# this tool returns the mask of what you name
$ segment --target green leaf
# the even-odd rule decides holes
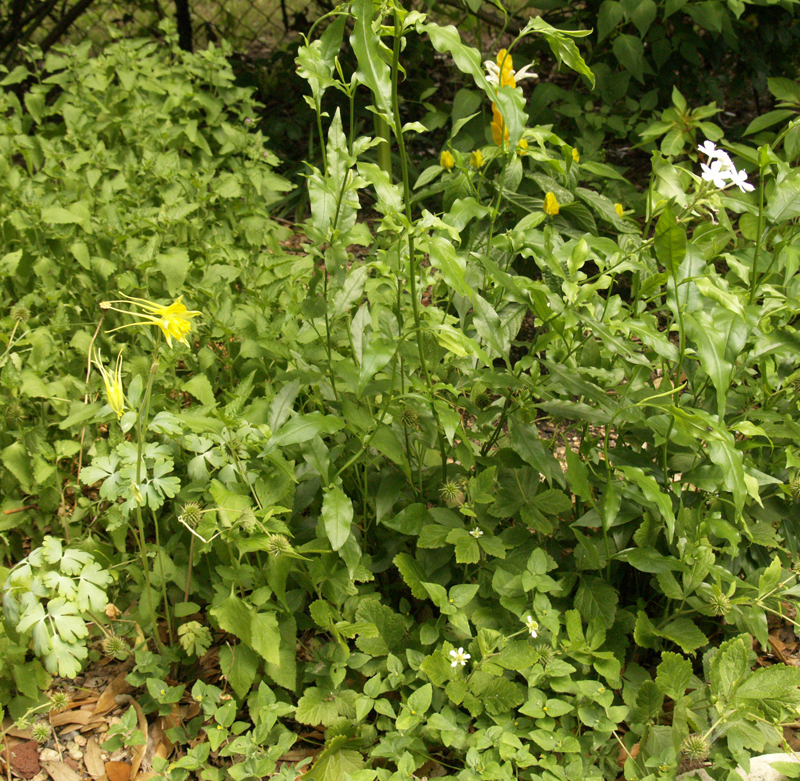
[[[157,256],[156,263],[165,278],[168,292],[172,296],[178,296],[183,286],[190,267],[190,261],[188,252],[185,249],[173,247]]]
[[[335,487],[327,491],[323,500],[321,514],[324,524],[325,531],[333,550],[338,551],[345,543],[350,535],[354,512],[351,500],[345,495],[341,488]]]
[[[778,109],[764,113],[757,117],[750,122],[744,132],[744,135],[751,135],[762,131],[778,123],[787,121],[796,115],[796,111],[788,109]]]
[[[796,168],[779,182],[772,193],[767,211],[768,218],[774,222],[781,222],[790,220],[800,216],[800,172]]]
[[[355,741],[350,741],[346,735],[337,735],[330,741],[326,747],[317,757],[312,767],[303,777],[307,781],[346,781],[353,778],[352,774],[356,773],[364,767],[365,761],[362,755],[355,747],[361,744]],[[348,744],[351,748],[344,748]]]
[[[505,677],[496,678],[485,673],[477,672],[473,675],[470,685],[472,692],[482,703],[487,713],[494,715],[506,714],[524,702],[525,698],[520,687]]]
[[[258,666],[258,655],[246,645],[242,644],[221,646],[219,650],[220,670],[225,679],[231,686],[237,697],[244,698],[250,690],[254,682]]]
[[[712,659],[709,671],[709,683],[713,692],[728,699],[734,696],[738,687],[747,675],[749,671],[750,641],[746,635],[741,635],[721,644]]]
[[[265,660],[269,663],[276,665],[280,664],[280,656],[279,651],[281,642],[276,615],[272,612],[259,613],[253,612],[251,619],[250,640],[249,645],[254,650]]]
[[[373,32],[374,6],[372,0],[355,0],[352,11],[355,22],[354,31],[350,38],[350,42],[358,62],[357,78],[371,90],[374,107],[390,121],[392,114],[391,74],[389,64],[382,58],[380,37]]]
[[[0,452],[0,458],[3,464],[14,476],[20,484],[24,493],[29,494],[33,493],[34,478],[31,460],[29,455],[24,445],[19,440],[9,445]]]
[[[395,345],[373,335],[365,349],[363,359],[361,363],[357,391],[357,396],[360,397],[363,393],[368,383],[375,375],[378,372],[386,366],[395,354]]]
[[[642,683],[637,692],[635,704],[630,717],[633,722],[650,723],[654,721],[660,716],[664,699],[664,694],[659,690],[654,682],[647,680]]]
[[[411,710],[416,712],[416,715],[421,716],[426,713],[431,704],[432,696],[432,687],[430,683],[427,683],[410,695],[408,699],[408,705]]]
[[[666,269],[669,274],[674,276],[685,258],[688,244],[685,229],[679,226],[671,206],[667,205],[656,224],[655,231],[654,245],[657,258]]]
[[[279,659],[277,665],[267,661],[265,670],[275,683],[291,691],[295,691],[297,676],[297,654],[296,650],[297,644],[297,624],[293,615],[285,615],[280,618],[279,625],[280,640]]]
[[[575,596],[575,606],[585,621],[589,623],[592,619],[598,619],[605,629],[609,629],[613,626],[616,614],[619,597],[617,590],[609,583],[598,578],[586,578],[581,580]]]
[[[425,576],[422,566],[409,553],[398,553],[393,560],[404,581],[411,591],[412,595],[417,599],[427,599],[427,591],[422,584]]]
[[[276,435],[269,441],[268,450],[278,445],[286,446],[305,442],[321,434],[332,434],[344,427],[343,421],[338,417],[331,415],[325,415],[318,411],[297,416],[284,424]]]
[[[431,265],[439,269],[448,286],[461,295],[471,297],[475,294],[465,280],[466,264],[464,259],[460,257],[454,245],[441,236],[431,236],[425,242],[425,248],[429,254]]]
[[[190,394],[204,405],[209,406],[216,406],[216,400],[214,394],[213,387],[205,374],[196,374],[183,384],[182,389]]]
[[[657,669],[656,684],[665,695],[676,701],[683,696],[690,684],[693,672],[692,663],[684,657],[672,652],[664,652],[661,658],[662,660]]]
[[[297,704],[297,709],[295,715],[296,720],[302,724],[330,726],[339,716],[339,709],[335,699],[329,696],[330,693],[317,687],[307,687]]]
[[[614,41],[612,49],[619,63],[635,77],[640,83],[644,83],[644,74],[646,66],[644,55],[644,47],[642,41],[636,36],[625,34],[620,34]]]

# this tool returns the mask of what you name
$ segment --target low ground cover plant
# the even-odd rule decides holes
[[[97,63],[76,65],[65,53],[23,103],[7,95],[6,171],[17,171],[7,223],[5,299],[29,310],[8,316],[2,381],[26,428],[7,430],[2,459],[9,514],[4,596],[2,704],[15,720],[36,712],[55,675],[68,678],[99,658],[134,659],[128,679],[151,720],[192,707],[166,731],[177,753],[151,762],[160,777],[395,780],[426,776],[477,779],[668,779],[695,762],[726,779],[753,754],[779,747],[800,703],[800,672],[767,656],[774,622],[793,623],[798,485],[796,235],[800,186],[793,164],[794,115],[771,116],[753,131],[773,134],[757,147],[698,136],[654,152],[650,188],[637,200],[619,172],[529,118],[519,83],[536,69],[515,54],[522,40],[539,37],[565,66],[593,79],[578,46],[581,35],[533,18],[512,44],[485,60],[456,31],[396,4],[358,0],[331,13],[297,54],[325,158],[305,176],[310,206],[302,253],[287,248],[266,207],[284,185],[263,165],[263,139],[248,128],[254,106],[218,72],[218,55],[171,55],[177,96],[202,73],[208,81],[169,105],[196,118],[156,113],[118,70],[126,56],[167,56],[144,44],[123,42]],[[453,123],[437,160],[412,181],[405,141],[426,127],[405,121],[397,90],[409,37],[433,47],[471,80],[480,103]],[[116,64],[101,85],[124,104],[116,115],[101,102],[109,140],[74,134],[76,97],[95,88],[109,60]],[[372,107],[381,137],[358,135],[350,113],[324,111],[329,89]],[[63,168],[82,172],[71,188],[50,170],[62,146],[88,137],[93,151]],[[312,728],[322,736],[312,759],[296,765],[278,762]],[[140,737],[133,707],[108,740],[111,747],[135,746]],[[351,46],[359,64],[352,78],[337,65],[341,46]],[[466,150],[461,129],[483,118],[483,136]],[[102,154],[122,156],[96,177],[83,170]],[[53,103],[35,101],[53,82],[62,89]],[[364,221],[364,193],[374,197],[374,222]],[[129,189],[147,199],[148,208],[121,200]],[[167,144],[146,167],[152,137]],[[16,274],[30,254],[36,279]],[[175,175],[148,178],[169,162]],[[133,151],[114,134],[127,128]],[[107,190],[122,169],[126,185]]]

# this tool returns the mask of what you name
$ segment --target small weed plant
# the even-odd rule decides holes
[[[798,720],[800,671],[783,663],[764,664],[775,622],[794,623],[800,459],[797,305],[800,180],[793,165],[794,109],[750,128],[767,136],[757,148],[725,142],[707,107],[692,111],[678,90],[652,136],[665,135],[637,221],[620,173],[530,120],[518,81],[536,77],[515,52],[528,38],[544,41],[562,64],[593,80],[577,45],[582,34],[533,17],[514,42],[485,61],[458,33],[398,4],[356,0],[331,12],[297,55],[325,157],[305,176],[310,205],[302,254],[285,248],[266,208],[284,184],[264,162],[263,139],[248,128],[249,96],[219,75],[217,54],[172,55],[190,72],[164,84],[144,75],[113,92],[154,48],[123,41],[97,61],[55,54],[21,102],[6,93],[7,246],[0,268],[8,306],[1,377],[7,408],[2,457],[8,514],[2,528],[33,540],[29,552],[10,539],[3,591],[2,703],[16,719],[36,710],[53,675],[71,677],[100,656],[135,659],[129,677],[144,713],[157,719],[183,703],[191,717],[167,730],[178,754],[152,759],[160,778],[394,781],[432,776],[469,781],[665,780],[700,762],[722,781],[756,755],[783,745],[782,726]],[[407,144],[426,127],[406,120],[398,92],[407,40],[425,41],[471,81],[481,104],[455,122],[436,159],[412,182]],[[132,707],[108,739],[114,748],[140,745],[140,720]],[[279,761],[313,727],[324,738],[298,767]],[[380,136],[359,136],[352,121],[356,101],[370,105]],[[481,120],[482,142],[465,150],[458,132]],[[325,111],[331,89],[347,95],[351,112]],[[338,54],[349,44],[359,67],[345,75]],[[80,103],[98,84],[118,101]],[[208,652],[218,657],[220,675],[201,676]],[[18,70],[6,75],[8,85],[34,75]],[[788,101],[797,91],[772,83]],[[368,192],[375,221],[364,220]],[[95,106],[93,122],[76,105]]]

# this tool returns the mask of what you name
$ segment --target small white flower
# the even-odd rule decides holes
[[[725,166],[721,160],[713,160],[710,166],[701,163],[702,176],[703,180],[710,182],[719,189],[724,189],[730,182],[730,169]]]
[[[530,633],[532,638],[536,638],[538,636],[538,632],[539,626],[538,622],[533,619],[532,616],[528,615],[525,620],[526,627]]]
[[[450,666],[454,668],[460,664],[461,666],[465,666],[467,662],[471,657],[471,654],[465,653],[463,647],[460,647],[457,651],[451,649],[449,653],[453,660]]]
[[[755,189],[754,185],[747,182],[747,175],[745,171],[732,168],[729,174],[730,182],[737,185],[742,192],[750,192]]]
[[[475,538],[479,538],[479,537],[483,536],[484,532],[481,530],[477,528],[470,530],[469,534]]]
[[[719,151],[713,142],[709,140],[705,140],[703,144],[698,146],[698,150],[707,156],[714,159]]]

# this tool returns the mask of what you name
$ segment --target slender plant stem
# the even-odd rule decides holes
[[[405,215],[407,220],[408,260],[408,274],[418,354],[423,375],[430,394],[430,404],[432,413],[437,425],[437,432],[441,457],[442,481],[447,480],[447,455],[441,422],[435,405],[432,380],[425,356],[422,340],[422,330],[420,314],[420,303],[417,291],[417,265],[415,259],[415,252],[412,215],[411,210],[411,192],[408,165],[399,106],[398,85],[399,59],[402,36],[402,27],[399,10],[395,9],[394,16],[395,33],[391,74],[392,84],[392,104],[395,136],[397,141],[404,193]]]
[[[762,165],[760,168],[759,195],[759,209],[757,227],[756,245],[755,245],[751,272],[750,287],[748,300],[748,304],[753,304],[757,288],[758,266],[758,262],[764,229],[764,173],[765,169]]]
[[[159,366],[159,359],[160,343],[157,343],[153,360],[150,370],[144,398],[136,423],[137,439],[136,487],[138,492],[142,477],[141,472],[143,459],[145,424],[149,417],[151,394],[154,378]],[[136,514],[139,546],[147,594],[148,604],[153,630],[154,638],[159,651],[163,653],[166,650],[159,636],[157,618],[152,599],[150,574],[141,504],[136,498]]]

